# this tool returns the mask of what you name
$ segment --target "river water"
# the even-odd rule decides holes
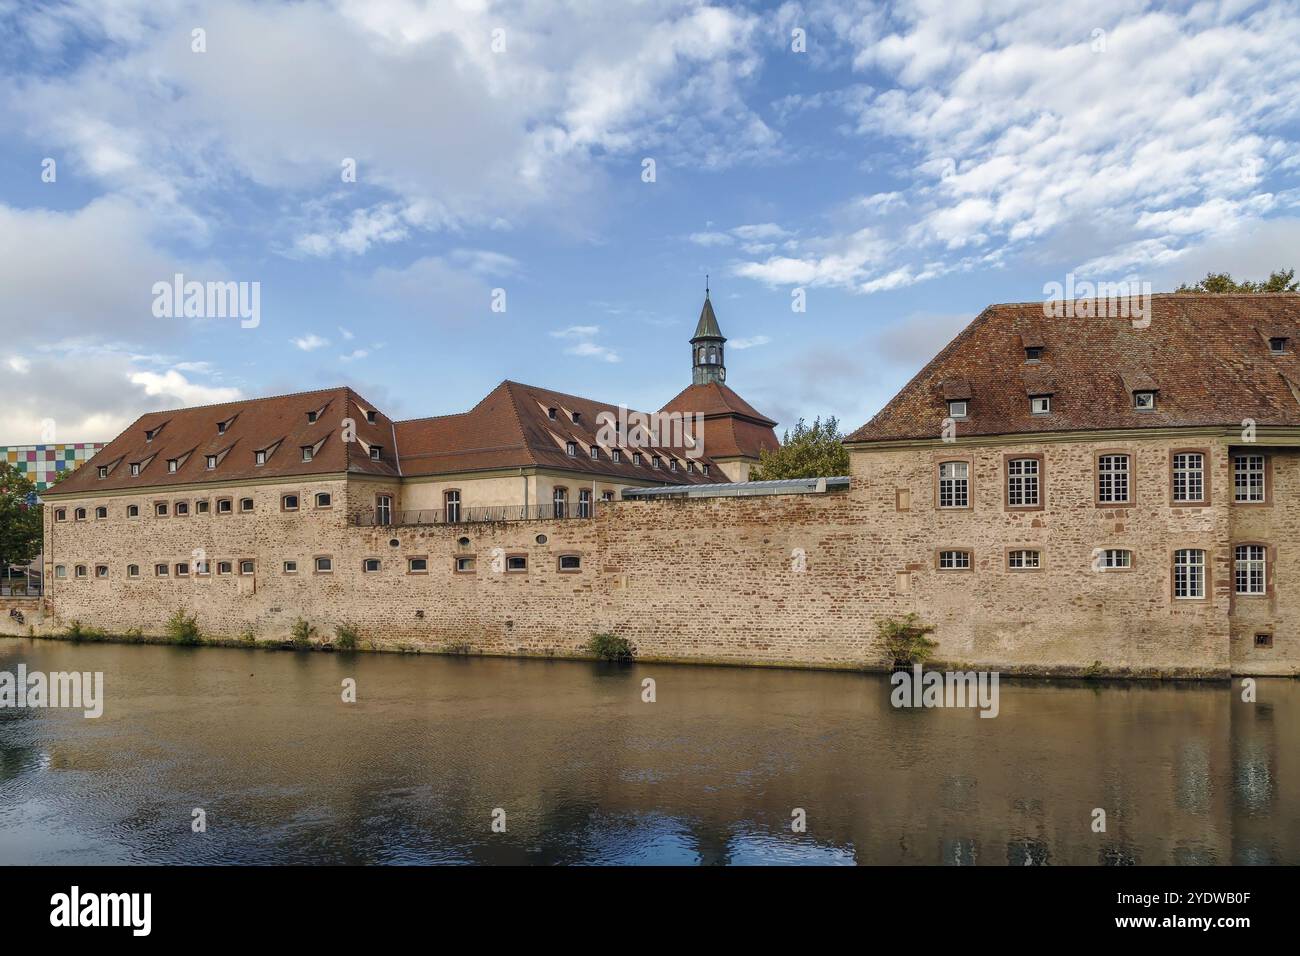
[[[1001,681],[999,716],[987,720],[972,709],[895,709],[885,676],[781,670],[118,645],[0,638],[0,670],[103,672],[104,714],[93,720],[74,710],[0,709],[0,864],[186,863],[783,864],[1300,864],[1300,682],[1259,679],[1254,702],[1243,702],[1241,685]],[[341,699],[347,679],[355,681],[356,703]],[[643,701],[645,678],[654,680],[654,702]],[[194,832],[195,810],[202,810],[207,832]]]

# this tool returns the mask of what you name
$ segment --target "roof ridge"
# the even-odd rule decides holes
[[[337,392],[341,389],[347,389],[347,386],[332,386],[324,388],[313,389],[281,394],[235,399],[226,402],[212,403],[201,405],[187,405],[158,409],[141,414],[132,424],[137,424],[145,417],[149,415],[165,414],[206,409],[213,409],[236,405],[244,405],[255,402],[263,402],[284,399],[329,392]]]
[[[504,388],[509,398],[511,411],[513,412],[514,420],[524,452],[531,464],[536,465],[538,461],[533,449],[528,440],[528,436],[521,417],[517,397],[514,392],[515,383],[504,379],[493,391]]]

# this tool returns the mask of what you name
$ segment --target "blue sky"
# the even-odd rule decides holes
[[[505,377],[640,408],[657,408],[689,382],[688,339],[700,308],[706,271],[728,349],[729,384],[780,423],[832,413],[850,430],[865,422],[953,334],[990,302],[1040,300],[1045,282],[1137,278],[1165,291],[1216,268],[1251,277],[1300,264],[1300,12],[1294,2],[891,3],[659,3],[177,2],[0,3],[0,379],[6,384],[0,443],[35,441],[50,420],[60,441],[108,439],[146,410],[350,383],[397,418],[464,411]],[[180,272],[188,279],[260,283],[260,324],[153,316],[153,285]],[[505,289],[506,311],[492,311],[492,290]],[[793,291],[806,295],[806,312],[791,311]],[[340,175],[346,159],[356,160],[356,182]]]

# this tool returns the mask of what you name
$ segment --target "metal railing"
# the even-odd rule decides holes
[[[595,505],[570,502],[565,505],[546,504],[536,505],[514,505],[411,510],[391,510],[386,514],[369,510],[354,516],[352,522],[357,527],[392,527],[422,525],[430,525],[590,518],[594,516]]]
[[[39,584],[30,584],[28,585],[0,585],[0,597],[41,597],[43,593],[43,587]]]

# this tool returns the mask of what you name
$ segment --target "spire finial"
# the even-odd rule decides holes
[[[706,273],[706,299],[710,298],[709,297],[709,275],[710,274]]]

